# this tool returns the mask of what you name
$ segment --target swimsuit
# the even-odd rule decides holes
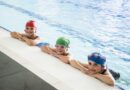
[[[45,46],[50,44],[45,42],[39,42],[41,43],[37,43],[36,46],[40,47]]]

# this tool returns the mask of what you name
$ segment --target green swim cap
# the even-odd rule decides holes
[[[56,44],[57,45],[62,45],[66,47],[69,47],[70,42],[67,38],[61,37],[57,39]]]

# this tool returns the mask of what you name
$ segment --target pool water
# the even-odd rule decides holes
[[[10,0],[6,1],[4,0],[0,0],[0,26],[4,27],[12,31],[16,31],[23,32],[25,25],[26,21],[31,20],[35,20],[37,24],[37,31],[38,35],[42,37],[46,41],[53,45],[55,45],[55,41],[58,37],[63,36],[69,38],[71,42],[69,51],[70,51],[75,59],[80,61],[87,62],[87,55],[91,53],[96,51],[101,53],[105,55],[107,58],[107,63],[110,68],[118,72],[120,72],[121,76],[121,78],[117,81],[116,82],[117,85],[122,87],[126,90],[129,90],[130,86],[130,76],[129,78],[130,70],[130,0],[30,0],[32,1],[26,0]]]

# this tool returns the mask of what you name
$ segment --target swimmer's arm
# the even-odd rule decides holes
[[[12,32],[10,33],[11,37],[12,37],[19,40],[23,41],[25,41],[21,38],[25,36],[25,35],[18,32]]]
[[[30,46],[35,46],[35,44],[36,44],[34,40],[30,39],[28,39],[28,38],[23,36],[21,39],[25,41],[24,42],[28,44]]]
[[[89,68],[88,70],[88,65],[80,62],[78,60],[77,63],[78,64],[80,68],[79,68],[82,72],[86,74],[90,74],[94,72],[90,72]]]
[[[52,55],[52,53],[53,55],[55,50],[54,49],[49,47],[49,45],[44,45],[46,46],[42,46],[41,49],[43,52],[47,53]]]
[[[38,43],[43,42],[43,39],[39,37],[35,39],[34,40],[26,38],[29,40],[26,40],[30,42],[28,43],[27,41],[28,45],[35,46],[37,46]]]
[[[10,35],[14,38],[19,39],[17,40],[23,41],[29,45],[29,46],[33,46],[37,44],[36,43],[39,39],[40,41],[40,38],[34,39],[36,40],[28,39],[25,34],[23,34],[16,32],[11,32]]]
[[[30,46],[34,46],[39,42],[44,41],[42,39],[38,37],[39,38],[34,39],[34,40],[27,38],[25,34],[24,35],[23,33],[21,38]]]
[[[86,74],[88,73],[88,68],[84,67],[81,63],[80,65],[80,62],[75,60],[71,60],[70,63],[71,66],[75,68],[80,70],[81,71]]]
[[[88,68],[88,64],[77,61],[77,63],[78,63],[83,66],[87,68]]]
[[[50,47],[48,46],[50,45],[48,45],[41,47],[41,49],[42,51],[51,55],[59,59],[63,62],[67,64],[69,63],[70,57],[71,56],[67,56],[59,55],[57,54],[55,49]]]
[[[54,56],[63,62],[67,64],[69,64],[70,59],[71,61],[71,56],[69,55],[67,56],[55,54],[56,55],[52,55]]]
[[[107,71],[105,75],[97,73],[98,74],[91,75],[94,77],[98,79],[107,84],[111,86],[114,86],[115,85],[115,81],[111,74],[108,72]]]
[[[11,37],[18,39],[17,36],[18,32],[10,32]]]

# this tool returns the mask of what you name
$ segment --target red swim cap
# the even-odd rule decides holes
[[[36,21],[31,20],[26,23],[26,27],[36,27],[35,22]]]

